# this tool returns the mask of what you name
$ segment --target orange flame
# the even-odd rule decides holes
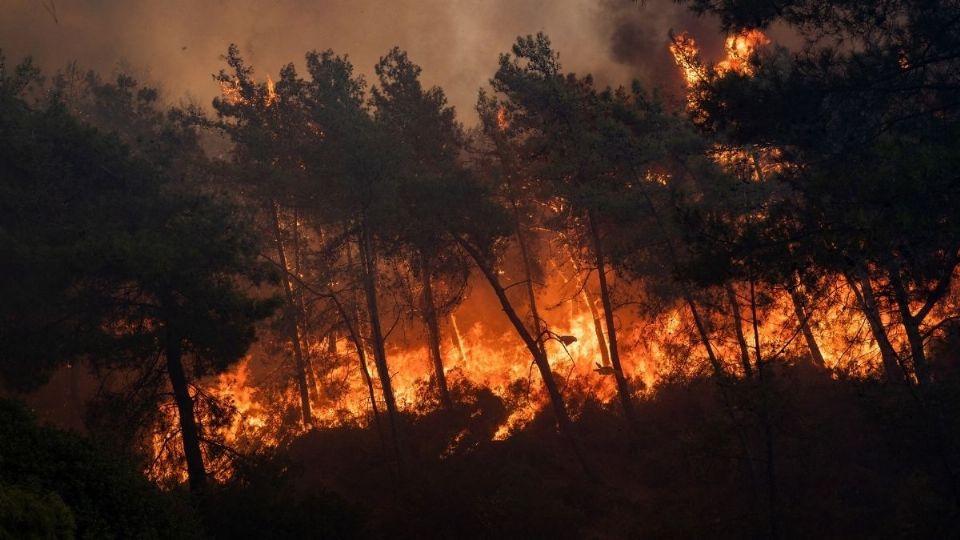
[[[266,90],[264,100],[265,105],[269,107],[275,104],[279,99],[276,92],[275,84],[271,77],[268,75],[266,79]]]
[[[461,332],[455,314],[450,320],[442,347],[446,375],[451,384],[461,380],[490,389],[508,405],[508,417],[492,435],[495,440],[503,440],[527,424],[549,403],[527,350],[512,331],[495,330],[484,321],[475,322]],[[227,447],[252,450],[278,446],[304,430],[297,422],[283,424],[280,418],[296,409],[299,398],[295,387],[285,383],[272,394],[261,374],[278,372],[277,359],[260,352],[248,356],[228,371],[202,384],[208,394],[232,406],[236,414],[217,432]],[[703,373],[706,362],[688,310],[681,304],[647,316],[618,311],[622,361],[625,372],[641,395],[654,391],[656,383],[663,378],[688,377]],[[593,315],[579,295],[570,294],[578,281],[562,282],[558,271],[544,289],[561,290],[566,286],[568,299],[544,315],[553,334],[572,337],[547,341],[548,360],[566,395],[590,397],[606,403],[616,399],[616,384],[609,371],[604,369]],[[812,329],[828,367],[861,377],[877,371],[878,348],[870,338],[861,313],[848,307],[852,304],[849,291],[838,285],[831,300],[812,305],[815,316]],[[316,427],[371,424],[372,419],[366,385],[356,366],[356,357],[348,354],[321,359],[326,352],[316,343],[308,349],[317,369],[323,361],[333,365],[318,370],[317,391],[311,395]],[[757,317],[764,358],[799,358],[808,352],[797,331],[798,322],[788,293],[773,290]],[[419,401],[433,373],[426,346],[390,346],[388,353],[398,405],[410,414],[425,412]],[[165,430],[158,431],[152,442],[156,455],[166,455],[166,464],[151,473],[151,478],[176,482],[184,480],[176,428],[176,407],[165,408]],[[728,372],[738,373],[740,350],[734,335],[730,311],[713,310],[708,314],[712,343]],[[225,478],[231,473],[229,463],[211,459],[214,478]],[[742,326],[752,347],[752,327],[749,310],[744,308]],[[477,307],[468,300],[457,312],[464,316]],[[738,296],[745,306],[749,303],[747,292],[739,289]],[[345,338],[337,343],[339,350],[350,351]],[[325,384],[339,384],[337,392],[323,390]],[[448,452],[456,451],[459,440],[450,441]],[[903,343],[903,337],[893,333],[894,343]]]
[[[768,45],[770,41],[760,29],[751,29],[727,37],[725,41],[726,57],[711,68],[705,65],[700,57],[700,52],[695,40],[686,33],[679,34],[672,39],[669,49],[676,63],[681,70],[688,89],[688,105],[691,110],[699,110],[699,94],[696,89],[702,83],[714,76],[722,76],[730,72],[745,76],[753,76],[755,70],[752,60],[761,47]]]
[[[276,86],[272,78],[268,75],[264,84],[257,87],[255,97],[249,99],[244,97],[242,88],[239,80],[235,79],[222,79],[217,82],[220,88],[221,95],[227,102],[233,105],[250,105],[255,102],[262,100],[262,104],[268,108],[274,105],[279,101],[279,97],[276,91]]]
[[[701,62],[699,56],[699,50],[695,40],[686,33],[681,33],[674,37],[669,47],[669,49],[677,64],[682,70],[686,84],[692,87],[706,78],[707,71]]]
[[[221,95],[228,103],[235,105],[241,103],[243,99],[238,81],[228,80],[220,80],[219,83]]]
[[[464,323],[483,301],[467,297],[445,326],[442,348],[445,372],[451,383],[461,380],[489,388],[508,405],[508,416],[492,436],[502,440],[531,421],[549,403],[527,349],[511,330],[498,329],[490,319]],[[577,394],[608,402],[616,398],[616,385],[609,368],[603,365],[600,336],[609,336],[577,289],[582,279],[565,279],[562,275],[578,275],[572,263],[554,261],[557,271],[548,276],[542,295],[552,294],[553,304],[542,313],[551,332],[564,338],[546,341],[549,362],[566,395]],[[296,422],[283,426],[284,412],[297,408],[298,394],[287,378],[272,387],[259,373],[277,373],[283,361],[259,351],[248,356],[230,370],[202,384],[208,394],[231,405],[235,412],[230,422],[217,429],[227,446],[251,449],[276,446],[305,429]],[[688,308],[677,304],[644,316],[624,309],[617,312],[621,359],[625,373],[640,394],[650,393],[661,379],[702,375],[707,364]],[[314,367],[311,400],[316,427],[332,427],[347,424],[368,425],[372,420],[367,386],[358,368],[356,355],[331,353],[317,341],[304,347]],[[829,301],[813,302],[811,330],[829,368],[862,376],[878,369],[878,348],[870,337],[861,312],[851,309],[850,293],[842,285],[828,284]],[[790,295],[781,289],[764,290],[769,300],[760,309],[757,326],[764,357],[797,358],[807,355],[806,344],[798,336],[798,323]],[[415,414],[433,370],[427,348],[406,342],[389,347],[388,355],[397,402],[402,409]],[[726,169],[758,182],[784,167],[780,149],[742,149],[716,146],[711,156]],[[705,312],[716,352],[729,372],[738,372],[740,353],[729,308],[713,308]],[[752,76],[750,60],[757,48],[770,42],[756,29],[726,39],[727,58],[713,68],[713,73],[735,72]],[[152,443],[155,454],[174,464],[151,474],[151,478],[184,481],[184,472],[176,456],[175,407],[169,406]],[[694,40],[682,34],[669,46],[691,89],[712,73],[701,63]],[[220,83],[225,99],[240,99],[240,92],[234,83]],[[268,106],[277,100],[274,82],[267,78],[264,101]],[[751,310],[744,310],[742,326],[752,344]],[[498,129],[508,128],[507,111],[501,107],[495,115]],[[669,182],[669,177],[651,172],[644,180],[659,183]],[[464,436],[462,431],[450,442],[447,453],[456,451]],[[336,350],[353,351],[345,338],[337,340]],[[219,475],[229,474],[229,467],[219,464]],[[896,332],[890,337],[899,345],[904,341]],[[741,300],[746,297],[743,290],[736,293]]]
[[[504,107],[500,107],[497,111],[496,117],[496,121],[498,129],[502,131],[506,130],[509,126],[506,109]]]
[[[716,71],[719,76],[731,72],[746,76],[753,76],[755,67],[751,64],[751,59],[760,47],[768,45],[770,41],[760,29],[751,29],[726,38],[725,43],[726,58],[717,64]]]

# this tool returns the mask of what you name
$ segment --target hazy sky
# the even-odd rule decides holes
[[[518,35],[545,31],[551,38],[565,68],[580,73],[590,72],[603,83],[619,84],[637,76],[649,84],[672,87],[678,82],[666,49],[669,29],[691,31],[708,51],[717,51],[722,41],[713,22],[695,18],[669,0],[649,0],[642,4],[626,0],[91,0],[0,0],[0,46],[10,63],[30,54],[48,71],[74,61],[107,74],[123,69],[155,84],[160,83],[168,100],[194,99],[207,105],[218,90],[210,75],[224,66],[220,58],[230,42],[237,43],[246,59],[254,65],[258,79],[269,73],[275,76],[281,65],[292,61],[301,69],[305,51],[330,48],[349,55],[359,72],[371,78],[373,65],[391,46],[400,45],[422,67],[425,82],[442,86],[464,122],[473,123],[477,89],[486,84],[496,68],[498,53],[507,51]]]

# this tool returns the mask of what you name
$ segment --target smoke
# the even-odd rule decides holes
[[[220,58],[230,42],[237,43],[260,77],[275,73],[289,61],[301,67],[306,50],[331,48],[341,54],[349,54],[359,72],[370,78],[377,59],[396,44],[403,48],[423,67],[425,82],[442,86],[464,122],[472,123],[477,92],[495,72],[499,53],[508,51],[517,36],[544,31],[551,37],[565,68],[582,74],[591,73],[603,84],[625,84],[637,76],[650,86],[672,84],[672,64],[666,50],[668,29],[693,31],[696,36],[704,35],[707,25],[668,0],[650,0],[641,4],[626,0],[367,0],[127,0],[1,0],[0,45],[10,64],[30,54],[49,73],[73,61],[108,75],[121,69],[162,88],[167,99],[175,103],[187,99],[207,105],[219,90],[210,76],[224,66]],[[715,33],[703,45],[722,41]]]
[[[677,90],[682,83],[681,75],[668,51],[670,32],[687,32],[697,40],[705,59],[714,61],[723,55],[722,40],[717,22],[710,18],[697,16],[672,0],[650,0],[641,3],[627,2],[619,0],[601,0],[603,15],[599,23],[599,32],[608,39],[610,57],[612,61],[631,67],[635,70],[635,76],[645,83],[647,87],[659,87],[668,92]]]

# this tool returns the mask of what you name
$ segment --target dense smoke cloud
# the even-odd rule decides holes
[[[605,16],[600,21],[599,31],[608,38],[610,58],[616,62],[630,66],[636,70],[635,76],[651,87],[661,87],[668,90],[675,88],[681,81],[680,73],[677,69],[668,50],[670,32],[686,32],[696,38],[705,58],[713,61],[722,55],[722,40],[718,36],[718,26],[713,19],[697,17],[683,6],[669,1],[647,2],[640,6],[620,0],[602,0]]]
[[[360,72],[370,78],[374,62],[394,44],[406,49],[423,68],[426,83],[441,85],[466,122],[472,122],[477,89],[485,84],[496,68],[498,54],[507,50],[518,35],[544,31],[551,37],[565,67],[579,73],[593,73],[602,83],[623,84],[638,76],[650,85],[671,86],[674,72],[665,48],[670,28],[707,36],[703,45],[721,41],[714,27],[694,18],[670,0],[649,0],[643,3],[613,0],[267,0],[1,0],[0,44],[10,63],[30,54],[49,72],[72,61],[108,74],[121,68],[164,88],[166,97],[175,102],[188,96],[206,105],[218,90],[210,75],[224,66],[219,57],[233,41],[262,77],[266,73],[276,74],[281,65],[291,61],[301,67],[305,51],[330,48],[349,55]]]

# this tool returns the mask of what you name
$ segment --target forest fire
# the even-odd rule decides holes
[[[475,322],[461,333],[456,326],[457,312],[451,314],[442,350],[446,373],[452,385],[462,381],[491,390],[503,399],[515,404],[508,417],[496,431],[494,438],[498,440],[523,427],[546,403],[546,396],[523,343],[508,331],[490,329],[482,321]],[[228,371],[203,384],[210,397],[233,410],[232,420],[216,433],[228,447],[249,449],[273,447],[304,429],[302,425],[285,423],[281,419],[290,416],[290,409],[298,407],[297,389],[285,384],[278,390],[269,390],[271,374],[284,366],[271,356],[255,353],[244,358]],[[550,339],[547,344],[550,366],[571,390],[576,389],[604,402],[613,399],[616,389],[608,368],[604,368],[593,315],[579,295],[548,312],[549,331],[565,339]],[[313,427],[335,427],[346,423],[370,428],[373,419],[367,389],[362,375],[349,355],[329,355],[320,347],[310,347],[311,369],[314,373]],[[431,367],[427,347],[411,344],[404,347],[390,347],[387,352],[396,372],[391,381],[398,404],[409,414],[425,413],[422,391],[431,388]],[[674,314],[664,329],[664,344],[648,342],[639,326],[628,334],[628,343],[624,348],[624,363],[631,379],[639,380],[640,388],[652,388],[655,381],[656,364],[670,360],[661,352],[675,336],[679,318]],[[170,405],[165,423],[172,432],[156,436],[154,451],[167,456],[163,467],[157,461],[151,471],[152,477],[168,481],[184,478],[174,446],[167,438],[176,437],[175,408]],[[573,292],[571,285],[557,278],[554,290]],[[346,337],[337,341],[337,350],[349,350],[351,346]],[[468,314],[478,306],[469,300],[459,309]]]
[[[297,415],[298,389],[281,375],[279,384],[267,382],[285,363],[262,351],[246,356],[237,365],[204,385],[213,401],[232,410],[231,420],[218,429],[217,435],[226,447],[253,450],[275,447],[310,428],[333,428],[347,424],[370,428],[386,404],[380,397],[371,409],[370,385],[352,355],[327,351],[348,351],[354,346],[347,337],[339,337],[331,347],[330,336],[313,344],[304,341],[312,411],[311,425],[285,420]],[[720,308],[709,311],[707,323],[716,335],[711,351],[731,373],[745,369],[739,360],[749,353],[747,341],[761,343],[770,358],[789,359],[801,357],[814,350],[827,369],[863,378],[878,370],[880,353],[876,343],[863,332],[867,322],[861,313],[843,307],[852,303],[843,287],[832,288],[824,284],[804,308],[798,307],[798,297],[785,289],[765,291],[761,307],[750,293],[730,286]],[[544,252],[541,264],[557,270],[541,287],[535,303],[551,306],[546,314],[541,313],[548,363],[567,391],[604,403],[613,403],[618,392],[610,362],[601,306],[597,306],[596,282],[571,259],[563,260]],[[514,333],[478,320],[461,333],[456,320],[470,319],[472,313],[489,311],[495,300],[484,295],[461,301],[444,326],[440,351],[446,376],[453,386],[461,382],[488,389],[512,406],[492,439],[501,441],[524,426],[550,402],[525,345]],[[659,379],[697,374],[708,364],[693,336],[696,321],[687,307],[680,304],[653,315],[617,313],[623,373],[634,383],[638,396],[652,395]],[[425,400],[437,390],[428,346],[409,336],[385,349],[393,370],[390,382],[398,407],[408,415],[431,412]],[[758,30],[748,30],[725,39],[726,58],[711,68],[702,63],[694,40],[682,34],[669,46],[692,91],[711,73],[720,76],[729,71],[750,77],[752,54],[770,41]],[[747,149],[717,146],[710,155],[728,173],[757,183],[786,169],[779,148]],[[170,406],[165,424],[171,432],[154,436],[153,478],[177,481],[184,478],[170,440],[176,437],[175,407]],[[240,95],[240,80],[221,79],[222,96],[232,104],[257,105],[255,100]],[[264,108],[274,106],[279,99],[270,76],[263,85],[251,85],[253,96],[261,96]],[[505,107],[496,109],[495,127],[502,131],[509,127]],[[658,185],[669,186],[670,176],[650,173]],[[563,234],[552,234],[547,243],[561,245],[568,240]],[[904,338],[894,330],[889,338],[900,347]],[[365,358],[372,358],[375,352],[364,344]],[[419,332],[404,322],[404,334]],[[378,393],[383,391],[377,379],[370,379]],[[229,465],[223,465],[222,474],[229,474]],[[742,313],[752,304],[753,314]],[[482,287],[478,277],[472,287]]]
[[[543,32],[518,36],[484,77],[465,71],[487,35],[471,26],[486,15],[489,28],[519,23],[506,5],[456,22],[471,55],[441,45],[438,5],[417,5],[431,20],[410,44],[379,48],[374,65],[355,68],[351,58],[374,58],[365,46],[337,52],[312,42],[299,63],[276,56],[297,25],[283,13],[283,31],[244,36],[203,73],[210,100],[179,102],[123,72],[108,80],[75,65],[45,77],[30,58],[12,67],[0,54],[0,305],[0,537],[53,538],[623,538],[960,537],[960,248],[960,6],[944,2],[789,2],[773,10],[761,3],[689,0],[655,15],[646,2],[574,3],[598,35],[574,32],[556,44]],[[472,94],[474,109],[433,83],[487,81]],[[333,44],[362,28],[364,44],[395,38],[355,19]],[[45,12],[68,32],[79,20],[44,1]],[[324,5],[324,17],[359,9]],[[202,46],[177,39],[180,56]]]
[[[452,385],[462,381],[488,389],[514,406],[492,437],[499,441],[520,430],[547,404],[547,397],[522,342],[510,333],[491,329],[477,321],[461,334],[455,325],[458,315],[454,312],[442,350],[447,375]],[[234,367],[203,385],[211,397],[233,410],[231,421],[218,429],[224,445],[248,451],[275,447],[306,429],[301,423],[287,421],[299,406],[296,388],[287,383],[269,383],[284,366],[272,357],[255,353],[244,358]],[[624,370],[642,395],[651,395],[661,377],[691,376],[704,368],[705,361],[691,337],[694,324],[688,309],[678,306],[651,317],[619,315]],[[610,368],[604,366],[593,315],[579,294],[552,309],[547,316],[549,331],[559,336],[571,336],[575,340],[548,340],[549,363],[569,392],[607,403],[615,400],[616,388]],[[824,288],[810,307],[818,321],[811,333],[828,369],[847,376],[868,377],[879,368],[879,350],[866,331],[866,323],[861,312],[843,307],[851,301],[831,302],[838,296],[850,296],[843,286]],[[326,373],[325,377],[314,374],[313,427],[330,428],[348,424],[371,428],[373,419],[365,381],[349,356],[324,354],[322,347],[312,347],[311,371]],[[790,294],[782,290],[768,295],[758,323],[759,339],[771,358],[798,358],[808,353]],[[422,400],[433,393],[431,366],[426,346],[389,347],[388,356],[397,373],[390,379],[401,410],[414,415],[428,412]],[[153,464],[150,475],[165,484],[185,479],[176,446],[175,408],[169,405],[166,423],[170,432],[154,437],[155,453],[166,458]],[[716,333],[715,350],[730,371],[737,371],[741,351],[734,337],[734,325],[750,326],[753,322],[749,315],[735,322],[728,308],[712,313],[710,324]],[[573,294],[573,284],[557,276],[545,289]],[[465,315],[478,308],[468,300],[460,309]],[[737,291],[737,301],[748,307],[748,293]],[[229,460],[221,460],[220,473],[229,476]],[[336,345],[339,350],[350,350],[348,340],[341,338]],[[900,344],[904,337],[895,332],[890,338]]]

